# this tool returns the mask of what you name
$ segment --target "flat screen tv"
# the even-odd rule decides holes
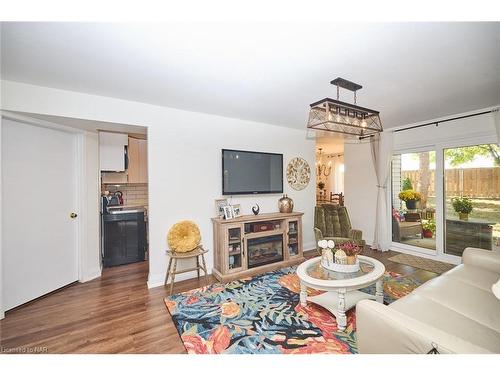
[[[222,149],[222,195],[260,194],[283,193],[283,155],[281,154],[258,152]]]

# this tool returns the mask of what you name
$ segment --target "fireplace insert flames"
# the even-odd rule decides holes
[[[247,244],[248,268],[256,267],[284,260],[283,259],[283,239],[282,235],[273,235],[271,236],[261,237],[248,240]]]

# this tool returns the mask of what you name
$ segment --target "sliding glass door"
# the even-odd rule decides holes
[[[401,153],[393,155],[392,164],[392,241],[433,251],[436,249],[436,151],[422,151],[418,152]]]
[[[392,230],[392,241],[395,248],[420,252],[436,256],[446,261],[459,262],[465,247],[475,247],[500,252],[500,147],[495,144],[482,143],[473,145],[456,144],[459,147],[452,147],[447,144],[439,144],[428,150],[413,150],[394,153],[392,160],[391,212]]]
[[[444,253],[450,255],[461,256],[465,247],[476,247],[500,252],[500,148],[494,144],[482,144],[464,147],[448,148],[443,149],[444,161],[444,194],[445,240]]]

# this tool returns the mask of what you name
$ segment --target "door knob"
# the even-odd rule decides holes
[[[78,215],[75,213],[73,212],[70,214],[70,218],[75,219]]]

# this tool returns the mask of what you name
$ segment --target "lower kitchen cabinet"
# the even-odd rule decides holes
[[[145,252],[147,244],[146,237],[146,224],[144,218],[144,212],[135,212],[133,213],[125,213],[107,214],[103,216],[103,233],[104,239],[103,244],[104,246],[103,263],[105,267],[113,266],[137,262],[145,260]]]

